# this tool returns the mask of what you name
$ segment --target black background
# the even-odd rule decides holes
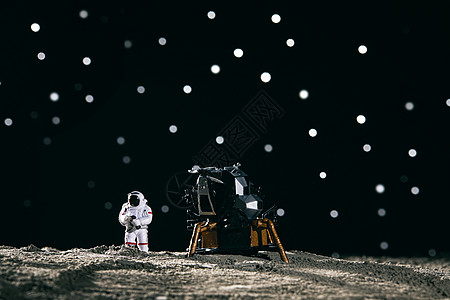
[[[262,90],[284,110],[284,115],[270,123],[266,130],[238,160],[256,183],[264,188],[268,199],[287,212],[280,219],[279,233],[285,248],[304,250],[322,254],[427,255],[432,248],[440,255],[450,250],[448,217],[450,149],[448,139],[450,108],[445,104],[449,97],[450,9],[444,5],[392,1],[389,5],[304,2],[293,4],[274,3],[245,6],[241,3],[210,4],[148,3],[143,1],[101,2],[84,1],[62,2],[17,1],[12,4],[0,4],[0,100],[1,244],[17,246],[32,244],[63,249],[122,243],[123,229],[116,219],[127,193],[135,189],[143,192],[155,212],[149,233],[151,250],[185,250],[190,235],[185,229],[185,212],[168,203],[165,186],[173,175],[191,168],[195,157]],[[267,84],[259,80],[262,72],[269,72],[273,78]],[[238,59],[232,54],[235,48],[243,48],[244,56]],[[281,22],[275,25],[270,19],[275,12],[281,16]],[[298,97],[301,89],[308,89],[309,97],[303,100]],[[52,102],[48,96],[53,92],[59,93],[60,101]],[[319,134],[312,139],[307,133],[310,128],[316,128]],[[383,184],[387,190],[380,194],[375,191],[376,184]],[[209,71],[214,63],[221,67],[219,75]],[[358,125],[355,117],[361,114],[368,120]],[[357,49],[365,44],[369,51],[362,56]],[[86,55],[93,60],[88,67],[81,62]],[[405,102],[415,103],[412,112],[405,109]],[[85,20],[78,15],[81,9],[90,13]],[[29,28],[35,22],[41,26],[37,33]],[[191,85],[192,93],[183,93],[183,85]],[[288,38],[296,40],[293,48],[285,45]],[[87,94],[94,95],[94,103],[84,101]],[[388,213],[382,218],[376,213],[382,207]],[[123,146],[115,142],[118,136],[126,138]],[[332,209],[339,211],[337,219],[329,217]],[[379,248],[382,241],[389,242],[387,251]],[[161,36],[168,40],[164,47],[157,42]],[[362,150],[366,142],[373,148],[369,153]],[[206,17],[209,10],[216,12],[216,19]],[[410,193],[413,186],[420,188],[418,196]],[[174,134],[168,131],[173,123],[179,130]],[[266,144],[273,145],[273,152],[263,151]],[[412,147],[418,154],[413,158],[407,155]],[[61,119],[59,126],[52,123],[54,115]],[[13,119],[12,127],[4,124],[5,118]],[[41,51],[47,55],[43,61],[36,57]],[[145,86],[145,93],[138,94],[137,86]],[[123,156],[130,156],[131,163],[123,164]],[[169,213],[161,212],[162,205],[169,205]],[[123,47],[126,40],[132,41],[132,48]],[[323,170],[328,174],[324,180],[318,176]],[[45,138],[51,138],[50,146],[43,143]],[[113,206],[105,209],[106,201]]]

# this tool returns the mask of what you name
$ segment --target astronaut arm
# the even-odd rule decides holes
[[[126,213],[126,208],[127,207],[123,206],[119,214],[119,218],[118,218],[121,225],[125,226],[131,221],[129,216]]]
[[[152,222],[152,211],[150,207],[147,207],[144,211],[142,216],[132,221],[135,226],[139,226],[148,225]]]

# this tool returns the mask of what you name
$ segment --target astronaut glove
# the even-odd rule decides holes
[[[140,228],[141,222],[139,219],[134,219],[131,221],[134,226],[138,227],[139,226]]]

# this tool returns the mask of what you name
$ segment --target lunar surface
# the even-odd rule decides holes
[[[100,246],[90,249],[74,249],[63,251],[47,247],[41,249],[32,245],[22,248],[0,246],[0,299],[252,299],[445,299],[450,297],[450,260],[446,258],[359,258],[337,259],[299,251],[287,251],[290,263],[283,263],[276,252],[261,252],[257,256],[196,254],[193,258],[186,258],[183,252],[151,252],[147,254],[121,246]]]

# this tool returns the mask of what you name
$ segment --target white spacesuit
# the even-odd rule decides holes
[[[136,239],[138,248],[142,251],[148,252],[148,226],[152,221],[152,210],[147,204],[147,200],[145,199],[143,194],[137,191],[134,191],[128,194],[128,202],[123,204],[119,216],[119,222],[126,227],[125,234],[125,245],[132,247],[136,246]]]

